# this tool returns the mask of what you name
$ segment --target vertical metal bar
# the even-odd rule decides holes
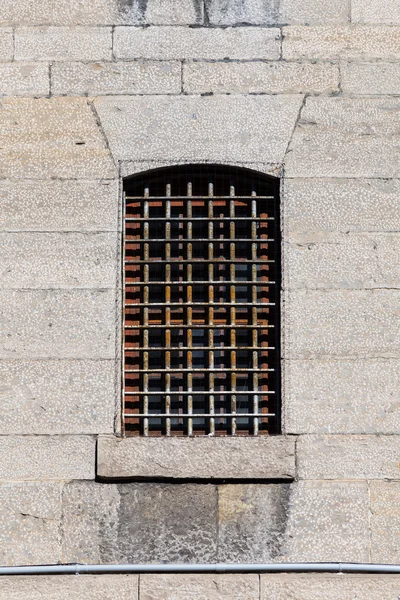
[[[253,358],[252,362],[253,372],[253,412],[258,413],[259,407],[258,386],[259,388],[258,361],[258,350],[254,349],[258,347],[258,334],[257,323],[258,321],[257,306],[252,306],[252,325],[256,327],[252,330]],[[252,259],[252,281],[255,282],[257,281],[257,253],[257,243],[252,243],[251,247]],[[256,197],[256,192],[252,190],[251,213],[252,219],[257,219],[257,202],[254,198]],[[253,241],[257,240],[257,221],[253,220],[251,224],[251,237]],[[259,432],[259,421],[257,417],[254,417],[253,422],[253,434],[257,436]],[[257,304],[257,287],[255,284],[252,288],[252,298],[253,304]]]
[[[149,332],[148,328],[149,324],[149,310],[148,306],[149,300],[149,285],[144,285],[143,292],[143,302],[145,306],[143,309],[143,323],[144,327],[143,332],[143,348],[148,348],[149,344]],[[149,353],[145,351],[143,354],[143,368],[144,372],[143,379],[143,391],[145,392],[149,391],[149,376],[148,372],[149,366]],[[149,188],[145,188],[144,193],[144,203],[143,214],[145,219],[149,219]],[[145,394],[143,397],[143,414],[149,414],[149,396]],[[149,267],[148,263],[145,263],[143,271],[143,280],[145,284],[149,283]],[[143,222],[143,235],[144,239],[149,239],[149,221],[147,220]],[[149,419],[144,417],[143,424],[143,432],[144,436],[148,436],[149,428]],[[149,258],[149,244],[144,242],[144,253],[143,257],[146,262]]]
[[[232,326],[230,333],[230,344],[232,348],[231,353],[230,367],[231,369],[231,389],[232,393],[231,398],[231,414],[236,413],[237,409],[236,384],[237,386],[236,361],[236,330],[234,327],[236,324],[236,287],[234,284],[230,286],[230,299],[231,303],[230,312],[230,322]],[[236,274],[235,271],[235,241],[230,241],[230,280],[234,283]],[[231,197],[229,209],[230,217],[231,219],[235,219],[235,190],[234,186],[230,186],[230,197]],[[230,239],[235,240],[235,221],[233,220],[229,223],[230,231]],[[236,433],[236,418],[231,418],[231,433],[234,437]]]
[[[193,340],[193,332],[191,328],[193,315],[191,303],[193,299],[192,287],[189,283],[187,287],[187,323],[188,327],[187,332],[187,367],[188,371],[187,378],[187,392],[193,392],[193,375],[191,371],[193,367],[193,353],[191,349]],[[193,273],[192,270],[192,243],[188,240],[187,247],[187,252],[186,257],[187,261],[187,281],[192,282]],[[192,219],[192,202],[191,198],[192,194],[192,185],[189,181],[187,185],[187,218]],[[187,397],[187,406],[188,414],[192,414],[193,410],[193,396],[189,393]],[[189,219],[187,222],[187,239],[192,240],[193,230],[192,223]],[[193,435],[193,419],[188,418],[187,423],[187,428],[188,436]]]
[[[125,393],[125,369],[126,365],[125,350],[126,340],[125,342],[126,310],[126,301],[127,303],[126,294],[126,251],[126,194],[124,191],[122,200],[123,204],[122,209],[122,292],[122,364],[122,415],[125,415],[126,411],[125,406],[126,402]],[[123,425],[125,425],[125,418],[123,418]]]
[[[209,399],[209,413],[214,415],[215,409],[214,386],[215,386],[214,363],[214,330],[209,327],[208,332],[209,362],[209,390],[210,394]],[[209,282],[208,291],[208,301],[209,305],[208,310],[208,325],[214,325],[214,284],[214,264],[209,261],[208,269],[208,278]],[[214,187],[212,183],[209,183],[208,190],[209,201],[208,202],[208,236],[209,240],[212,240],[214,235],[213,214],[213,203]],[[214,246],[213,242],[208,242],[208,258],[211,262],[214,257]],[[215,419],[211,416],[210,418],[209,428],[211,436],[215,434]]]
[[[166,371],[165,376],[165,413],[169,415],[171,408],[171,376],[170,372],[171,364],[171,331],[168,327],[171,323],[171,310],[170,306],[171,298],[171,286],[167,284],[171,283],[171,243],[167,240],[171,240],[171,222],[166,220],[165,225],[165,258],[166,262],[165,267],[165,281],[167,285],[165,287],[165,323],[166,327],[165,332],[165,367]],[[171,218],[171,203],[170,199],[171,193],[171,184],[166,184],[165,216],[167,220]],[[166,417],[166,436],[171,436],[171,419]]]

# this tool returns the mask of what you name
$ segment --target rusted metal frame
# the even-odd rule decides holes
[[[141,413],[134,414],[135,418],[148,418],[150,419],[171,417],[174,418],[183,418],[187,419],[198,418],[211,418],[215,417],[215,413],[192,413],[155,413],[150,415]],[[226,418],[246,417],[250,418],[254,417],[256,418],[268,416],[275,416],[275,413],[224,413],[220,417]],[[133,416],[129,414],[123,416]]]
[[[143,198],[140,196],[126,196],[126,200],[134,200],[141,201]],[[219,200],[224,199],[222,200],[230,199],[231,196],[213,196],[214,200]],[[152,200],[161,200],[165,201],[167,196],[152,196]],[[200,196],[192,195],[192,200],[204,200],[204,196]],[[260,199],[267,199],[274,200],[274,196],[259,196]],[[244,199],[248,200],[248,195],[244,196],[236,196],[236,200]],[[183,196],[174,195],[174,198],[178,200],[187,198]]]
[[[126,213],[126,195],[124,191],[122,201],[123,202],[122,209],[122,293],[123,297],[122,318],[122,375],[122,412],[125,416],[126,405],[125,396],[125,376],[126,370],[125,347],[125,333],[126,319],[125,308],[127,304],[126,301],[125,274],[126,255],[125,242]],[[124,430],[125,423],[123,421],[122,426]]]
[[[210,262],[217,263],[225,263],[231,262],[227,259],[219,258],[211,261],[202,258],[200,259],[193,259],[189,263],[206,263]],[[143,264],[146,262],[142,260],[125,260],[125,264]],[[159,264],[163,264],[167,261],[163,260],[159,260],[157,256],[157,258],[150,258],[148,262],[153,263]],[[275,260],[258,260],[256,264],[264,264],[275,263]],[[248,263],[248,259],[242,259],[238,257],[234,260],[236,264],[244,263]],[[189,261],[180,258],[179,263],[188,263]]]
[[[253,380],[253,413],[259,413],[259,398],[258,393],[259,375],[257,370],[258,368],[258,351],[253,349],[252,354]],[[258,310],[257,305],[258,301],[257,294],[257,287],[253,285],[252,288],[252,299],[253,303],[252,312],[252,343],[254,347],[258,347]],[[257,222],[255,219],[257,215],[257,200],[255,199],[256,193],[255,191],[252,192],[251,207],[251,215],[253,219],[251,226],[251,237],[254,242],[257,237]],[[252,275],[252,281],[257,282],[257,265],[253,261],[257,260],[258,256],[257,253],[258,247],[256,243],[252,243],[251,252],[252,263],[251,267]],[[253,423],[253,431],[254,435],[258,435],[259,429],[259,423],[258,418],[254,418]]]
[[[214,394],[215,376],[212,370],[214,367],[214,326],[213,322],[214,316],[214,287],[213,283],[214,279],[214,263],[208,263],[208,278],[209,282],[208,291],[208,342],[209,350],[208,355],[209,377],[209,413],[214,415],[215,409],[215,399]],[[208,259],[214,259],[214,246],[213,242],[214,230],[214,223],[211,219],[213,218],[213,196],[214,191],[213,184],[209,182],[208,191],[208,240]],[[215,435],[215,418],[210,416],[209,427],[209,435]]]
[[[250,285],[254,286],[267,287],[267,285],[274,285],[277,283],[274,281],[255,281],[251,280],[247,281],[230,281],[225,280],[220,282],[216,281],[215,280],[214,285],[219,286],[232,285],[239,286]],[[150,284],[155,285],[161,286],[162,285],[170,287],[174,285],[176,286],[191,285],[189,286],[198,285],[206,285],[210,283],[209,280],[203,280],[199,281],[182,281],[176,282],[168,281],[170,282],[160,281],[151,281]],[[129,282],[125,285],[133,287],[141,287],[149,284],[144,282]]]
[[[189,349],[187,352],[187,391],[191,392],[193,388],[193,354],[191,349],[193,344],[192,319],[192,315],[193,311],[192,306],[192,302],[193,298],[192,294],[193,286],[188,286],[186,291],[187,307],[187,323],[188,327],[187,332],[187,344]],[[187,237],[190,241],[192,237],[192,220],[193,216],[192,211],[192,184],[189,182],[187,186],[187,201],[186,205],[187,223]],[[192,243],[189,241],[186,248],[186,261],[187,259],[186,276],[188,281],[192,281]],[[187,401],[187,409],[189,414],[192,414],[193,410],[193,395],[188,392]],[[189,418],[187,424],[187,436],[193,436],[193,419]]]
[[[235,414],[237,410],[237,395],[235,394],[237,381],[236,370],[236,322],[236,287],[234,284],[230,286],[230,299],[231,303],[230,314],[230,323],[231,327],[230,332],[230,345],[235,348],[230,353],[231,377],[231,412]],[[229,226],[230,230],[230,240],[234,240],[236,234],[234,217],[235,219],[235,189],[232,185],[230,188],[230,198],[229,202],[230,220]],[[236,247],[235,242],[231,241],[230,244],[230,278],[232,282],[235,282],[236,277],[234,260],[236,255],[235,251]],[[231,432],[232,436],[236,435],[236,427],[237,423],[236,418],[232,418],[231,423]]]
[[[167,184],[166,189],[165,212],[166,221],[165,224],[165,260],[167,261],[165,267],[165,329],[165,366],[166,372],[164,376],[164,388],[166,393],[165,398],[165,413],[168,415],[171,411],[171,397],[170,393],[171,387],[171,376],[170,372],[171,364],[171,331],[170,327],[171,321],[171,310],[170,306],[171,296],[171,245],[169,240],[171,240],[171,203],[170,199],[171,193],[171,185]],[[167,417],[165,424],[167,437],[171,436],[171,419]]]
[[[189,242],[203,242],[212,243],[210,242],[219,243],[229,243],[230,241],[243,243],[255,243],[262,244],[268,242],[274,242],[275,240],[271,238],[268,239],[256,240],[254,242],[250,239],[246,238],[236,238],[232,240],[227,239],[211,238],[197,238],[190,240],[186,238],[182,238],[172,241],[176,243]],[[141,238],[137,239],[135,238],[131,240],[129,239],[126,240],[127,244],[132,243],[147,243],[148,240]],[[167,238],[153,238],[152,241],[156,243],[162,244],[167,242]],[[213,224],[212,220],[210,223]],[[171,240],[168,241],[171,242]]]
[[[215,302],[214,304],[215,308],[226,306],[247,307],[251,307],[255,306],[260,307],[275,306],[277,303],[256,303],[258,304],[239,302],[235,303],[227,302]],[[183,307],[197,307],[204,307],[204,303],[184,302],[174,303],[170,303],[171,308],[176,307],[180,308]],[[145,303],[126,303],[125,306],[131,308],[143,307]],[[164,302],[157,303],[154,302],[150,304],[153,307],[164,307]]]
[[[159,347],[155,346],[146,348],[146,349],[138,347],[132,347],[126,346],[125,349],[127,352],[132,351],[132,352],[149,351],[164,351]],[[240,346],[236,349],[241,350],[251,350],[256,349],[261,350],[275,350],[275,346],[259,346],[256,348],[253,346]],[[177,347],[171,347],[170,350],[178,351],[179,350],[188,350],[190,347],[175,346]],[[229,350],[234,349],[237,347],[225,346],[216,347],[217,350]],[[209,346],[195,346],[194,348],[196,351],[201,350],[209,350]]]
[[[226,373],[231,371],[233,369],[225,368],[217,368],[211,369],[207,368],[181,369],[182,368],[175,369],[171,368],[169,371],[172,373],[181,373],[185,372],[190,373],[206,373],[211,370],[217,373]],[[235,371],[245,373],[254,371],[259,372],[260,370],[259,368],[255,369],[251,368],[236,368]],[[145,371],[151,373],[157,373],[166,372],[166,369],[149,369]],[[136,373],[145,372],[143,369],[136,369],[132,370],[126,369],[125,373]],[[271,368],[269,369],[265,369],[265,371],[272,372],[276,370]]]
[[[154,329],[168,329],[166,330],[175,329],[205,329],[212,330],[219,329],[222,327],[225,329],[249,329],[249,325],[233,325],[219,324],[215,325],[205,324],[207,325],[193,323],[189,326],[190,325],[174,324],[169,323],[165,324],[159,324],[127,325],[126,328],[127,330],[132,329],[147,329],[145,330]],[[274,329],[276,325],[272,324],[266,325],[252,325],[251,328],[258,329]]]
[[[143,309],[143,338],[142,343],[145,350],[142,357],[143,363],[143,392],[143,412],[148,415],[149,411],[149,397],[147,393],[149,390],[149,376],[148,372],[149,364],[149,354],[147,350],[149,343],[149,309],[147,305]],[[149,239],[149,189],[145,188],[144,192],[143,211],[144,217],[148,219],[143,223],[143,234],[145,238]],[[148,265],[144,264],[143,271],[143,278],[145,284],[143,288],[143,303],[148,305],[149,301],[149,269]],[[143,433],[147,438],[149,431],[149,423],[148,418],[145,418],[143,422]],[[145,243],[143,255],[145,262],[149,255],[149,243]]]

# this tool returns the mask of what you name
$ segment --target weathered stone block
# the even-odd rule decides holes
[[[381,563],[398,564],[400,560],[400,548],[399,544],[400,528],[400,482],[392,482],[372,481],[370,484],[371,506],[371,562]]]
[[[216,558],[217,498],[215,486],[194,484],[177,486],[165,484],[146,483],[111,485],[75,482],[65,486],[63,506],[63,562],[114,563],[185,562],[214,562]]]
[[[291,485],[289,516],[285,533],[286,547],[285,560],[293,562],[369,562],[369,557],[370,532],[368,526],[369,510],[368,487],[367,482],[339,482],[309,481]]]
[[[179,94],[181,90],[181,64],[177,62],[162,62],[150,61],[142,62],[137,61],[130,63],[125,62],[109,63],[55,63],[52,68],[52,94],[81,95],[135,94]]]
[[[218,160],[246,162],[250,161],[281,162],[287,146],[302,100],[300,96],[259,96],[161,97],[112,97],[96,98],[95,103],[104,130],[115,158],[125,160],[178,160],[187,159],[211,161]]]
[[[261,575],[261,600],[317,600],[346,600],[358,598],[371,599],[378,597],[382,600],[397,600],[399,591],[398,575],[344,574],[285,574],[267,574]]]
[[[352,0],[351,13],[351,17],[352,23],[360,23],[377,24],[379,23],[392,25],[396,25],[400,24],[400,6],[397,0],[369,0],[367,3],[362,0]]]
[[[198,0],[184,0],[177,3],[176,0],[147,0],[144,17],[146,24],[163,25],[198,25],[203,23],[204,15],[203,3]],[[140,1],[138,3],[140,7]]]
[[[0,184],[0,231],[116,231],[117,227],[119,190],[117,181],[104,180],[96,181],[19,181],[17,186],[14,182],[2,180]]]
[[[279,12],[278,7],[279,3],[274,0],[206,0],[205,3],[207,16],[211,24],[220,26],[245,24],[256,25],[267,25],[274,24],[279,22]]]
[[[12,288],[38,289],[77,288],[112,288],[116,286],[117,270],[117,250],[119,246],[117,234],[113,233],[50,233],[23,232],[0,234],[0,282],[3,289]]]
[[[86,99],[70,98],[35,99],[27,98],[11,99],[7,98],[0,101],[0,132],[3,142],[0,152],[0,178],[11,178],[36,179],[57,177],[94,179],[116,177],[116,169],[97,124],[95,117]]]
[[[398,358],[400,353],[400,341],[399,323],[396,314],[399,304],[400,290],[309,290],[311,291],[300,290],[287,293],[285,315],[285,356],[292,359],[307,358],[319,358],[332,356],[351,357],[376,357]]]
[[[284,236],[288,237],[294,232],[321,231],[361,232],[366,231],[395,231],[400,229],[400,212],[398,208],[398,200],[400,193],[400,180],[379,180],[297,179],[286,178],[283,195],[284,227]]]
[[[338,90],[339,74],[337,65],[329,64],[295,63],[259,63],[255,62],[237,63],[225,63],[190,62],[184,64],[183,78],[184,84],[184,91],[188,93],[278,93],[328,93]]]
[[[0,95],[5,96],[41,96],[48,95],[50,91],[49,86],[49,66],[45,63],[14,63],[0,63],[0,76],[1,84]]]
[[[0,16],[0,25],[32,25],[50,25],[52,21],[52,12],[53,6],[52,0],[35,0],[35,2],[26,2],[26,0],[2,0]]]
[[[0,32],[0,60],[12,60],[13,56],[13,33],[11,29],[2,29]]]
[[[325,0],[304,0],[300,2],[297,0],[280,0],[279,15],[280,23],[311,25],[347,24],[350,16],[350,9],[348,0],[334,0],[330,3]]]
[[[298,467],[298,476],[302,479],[400,479],[400,435],[385,436],[369,435],[334,435],[318,436],[304,435],[299,438],[297,447]]]
[[[87,436],[1,436],[0,441],[0,480],[12,481],[17,480],[24,481],[43,480],[94,479],[95,455],[95,438]]]
[[[59,530],[61,518],[61,486],[57,483],[37,482],[33,483],[0,483],[0,503],[1,507],[0,530],[0,560],[2,565],[23,565],[56,563],[60,560],[61,544]],[[0,587],[0,598],[7,600],[17,597],[6,594],[7,587],[2,579]],[[20,456],[20,460],[29,460],[29,456]],[[2,447],[2,452],[7,450]]]
[[[400,235],[395,233],[389,234],[376,233],[372,234],[357,234],[314,232],[290,234],[284,247],[285,265],[285,284],[287,288],[313,289],[348,288],[352,289],[385,288],[400,287],[400,265],[398,259],[400,255]]]
[[[180,600],[198,600],[202,598],[210,600],[259,600],[259,585],[258,576],[254,574],[238,574],[220,575],[198,574],[168,575],[142,575],[140,579],[140,600],[165,600],[169,599]]]
[[[286,398],[285,403],[285,432],[298,434],[303,433],[317,434],[338,433],[396,433],[400,431],[400,404],[396,399],[400,385],[400,360],[386,360],[363,359],[361,360],[337,360],[287,361],[285,365]]]
[[[398,139],[397,131],[400,121],[400,104],[398,100],[385,98],[361,99],[311,97],[307,99],[291,141],[286,162],[287,176],[295,177],[398,177],[400,173]]]
[[[125,477],[152,478],[240,479],[293,478],[295,471],[294,438],[281,437],[255,438],[168,438],[159,439],[100,437],[98,441],[98,476],[106,478],[121,478]]]
[[[162,27],[134,28],[130,27],[116,27],[114,34],[114,52],[117,58],[128,59],[135,59],[139,58],[163,60],[198,59],[204,59],[223,60],[227,58],[232,59],[278,59],[280,54],[280,30],[276,28],[256,28],[246,27],[222,29]]]
[[[366,63],[350,62],[342,64],[342,89],[345,94],[367,95],[400,95],[400,65],[397,63]]]
[[[65,290],[3,290],[0,295],[2,309],[3,327],[0,349],[0,358],[114,358],[115,352],[114,342],[115,336],[115,291]]]
[[[15,37],[15,56],[17,60],[103,60],[112,60],[112,35],[111,28],[103,27],[57,27],[25,28],[21,27],[16,30]]]
[[[336,59],[398,59],[398,49],[400,42],[400,27],[369,26],[349,27],[332,27],[322,26],[308,27],[292,26],[283,29],[283,59],[297,59],[302,58],[331,60]]]
[[[20,576],[2,577],[0,591],[0,600],[19,600],[23,598],[27,600],[83,600],[110,600],[117,597],[121,600],[138,600],[138,575],[82,575],[76,576],[72,575],[46,576]]]
[[[0,435],[19,434],[84,434],[113,433],[115,412],[118,401],[114,387],[115,371],[114,361],[92,361],[88,360],[66,361],[62,360],[46,361],[35,360],[27,361],[0,361]]]
[[[287,525],[291,484],[270,485],[239,484],[237,485],[222,485],[218,489],[218,561],[230,563],[257,563],[279,561],[285,551],[285,532]]]

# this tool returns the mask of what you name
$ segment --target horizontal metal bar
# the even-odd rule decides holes
[[[218,313],[218,307],[226,306],[229,307],[255,307],[260,308],[264,307],[275,306],[277,303],[266,303],[230,302],[218,302],[208,302],[207,303],[201,302],[198,303],[194,302],[188,302],[170,303],[162,302],[140,303],[125,303],[125,307],[132,308],[142,307],[146,307],[150,309],[157,307],[167,307],[171,308],[176,307],[203,307],[205,310],[212,306]]]
[[[124,418],[147,418],[151,419],[160,418],[170,418],[174,419],[181,418],[241,418],[243,417],[248,418],[257,418],[272,417],[276,416],[275,413],[181,413],[158,413],[154,414],[150,413],[124,413]]]
[[[172,221],[177,222],[203,222],[206,226],[209,221],[222,222],[240,221],[241,222],[257,222],[272,221],[276,219],[273,217],[253,217],[249,216],[243,217],[158,217],[126,217],[125,220],[127,222],[138,222],[142,221],[151,223],[160,221],[162,222],[166,221],[168,222]]]
[[[126,324],[124,329],[130,330],[141,329],[145,330],[162,329],[191,329],[196,330],[209,329],[213,330],[220,329],[234,330],[239,329],[251,330],[256,329],[272,329],[276,326],[272,324],[266,325],[254,325],[250,324],[242,325],[215,324],[211,325],[205,324],[193,324],[189,325],[183,324],[162,324],[134,325],[130,325]],[[128,318],[129,314],[125,317]]]
[[[125,369],[125,373],[167,373],[206,373],[210,372],[233,373],[239,373],[256,372],[260,373],[265,372],[274,372],[275,369],[266,369],[258,368],[260,369],[250,368],[234,368],[236,369],[224,368],[220,369],[216,368],[205,368],[201,369],[197,368],[191,369],[172,369]],[[213,347],[213,351],[216,349]]]
[[[214,280],[195,280],[191,281],[174,281],[168,282],[164,281],[134,282],[126,282],[126,286],[149,286],[147,287],[156,286],[180,286],[184,285],[186,286],[207,285],[222,286],[226,285],[247,286],[249,287],[254,285],[263,287],[267,287],[271,285],[276,285],[276,281],[271,280],[265,281],[258,281],[246,280],[238,281],[224,280],[220,281]]]
[[[146,199],[150,202],[153,200],[167,200],[171,201],[178,200],[197,200],[199,199],[208,201],[212,200],[225,199],[233,200],[242,199],[253,200],[274,199],[274,196],[256,196],[252,197],[250,193],[249,195],[242,196],[191,196],[184,196],[172,195],[167,197],[165,196],[147,196]],[[135,200],[142,201],[144,198],[144,196],[125,196],[125,200]]]
[[[169,396],[194,395],[205,395],[210,396],[227,395],[246,396],[250,395],[252,396],[257,395],[261,397],[267,395],[274,395],[275,391],[270,390],[264,391],[255,391],[251,390],[243,391],[236,391],[227,390],[219,391],[215,390],[211,391],[210,390],[204,391],[168,391],[162,390],[164,391],[134,391],[136,392],[125,391],[125,395],[134,396],[150,396],[158,395]]]
[[[159,264],[184,263],[193,264],[201,263],[214,264],[244,264],[248,265],[259,264],[269,264],[277,262],[271,259],[266,260],[260,259],[255,260],[244,258],[227,259],[222,257],[218,258],[210,259],[189,259],[171,258],[171,260],[161,260],[157,257],[155,258],[150,258],[147,260],[124,260],[125,264],[152,264],[150,263]]]
[[[140,352],[157,351],[165,352],[168,351],[173,351],[190,350],[194,352],[202,350],[210,350],[210,346],[191,346],[173,347],[167,348],[158,346],[145,348],[141,347],[134,347],[134,348],[125,345],[124,350],[134,352],[142,351]],[[267,346],[214,346],[213,351],[235,350],[239,352],[245,350],[261,350],[259,351],[275,350],[275,347]]]
[[[235,243],[262,244],[276,241],[272,238],[260,238],[256,239],[246,238],[230,238],[226,237],[222,238],[171,238],[167,240],[166,238],[140,238],[130,239],[130,235],[126,235],[126,244],[132,243],[133,244],[139,243],[156,244],[164,244],[167,242],[172,244],[177,243],[190,243],[194,244],[199,242],[206,243],[215,243],[226,244]]]

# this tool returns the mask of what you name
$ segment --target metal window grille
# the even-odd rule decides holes
[[[248,170],[204,165],[157,170],[126,181],[124,204],[124,244],[123,404],[124,430],[127,435],[159,436],[230,435],[260,435],[279,432],[279,300],[280,278],[279,202],[277,181]]]

